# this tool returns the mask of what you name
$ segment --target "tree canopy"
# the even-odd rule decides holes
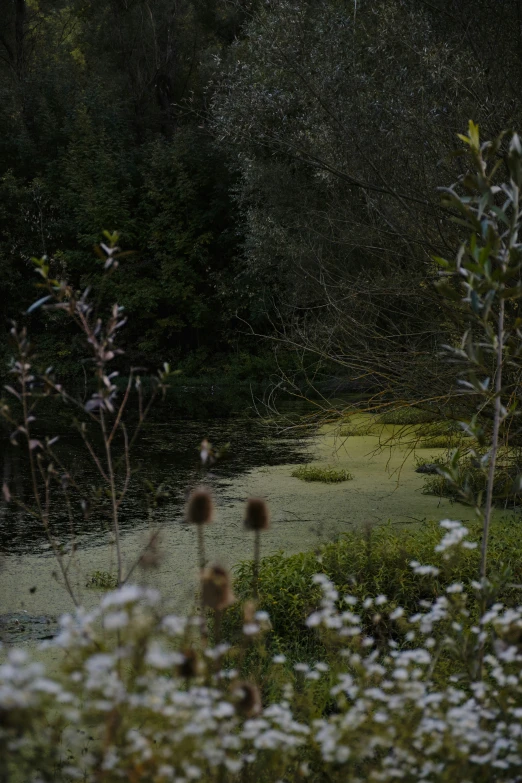
[[[130,315],[126,349],[134,361],[152,365],[162,358],[174,363],[196,357],[194,367],[234,351],[247,330],[304,357],[309,372],[326,363],[337,373],[407,397],[443,393],[449,370],[436,359],[441,338],[453,339],[455,314],[436,293],[434,255],[449,254],[461,240],[461,228],[440,205],[439,186],[451,184],[461,163],[450,155],[471,117],[491,139],[503,128],[520,124],[519,86],[522,74],[521,8],[516,0],[361,0],[250,1],[218,0],[102,0],[94,5],[78,0],[2,0],[4,25],[0,37],[0,251],[2,320],[16,317],[34,297],[31,256],[49,255],[50,263],[74,284],[94,286],[101,304],[117,299]],[[57,357],[74,373],[78,349],[59,318],[44,321],[38,312],[31,317],[47,354]],[[92,249],[104,230],[118,230],[123,249],[130,252],[106,286]],[[249,351],[262,344],[250,338]]]

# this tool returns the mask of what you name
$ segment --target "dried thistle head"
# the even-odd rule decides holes
[[[203,487],[197,487],[191,494],[187,503],[186,516],[186,522],[197,525],[208,524],[213,520],[214,507],[212,496],[209,490]]]
[[[236,703],[236,709],[243,717],[250,718],[254,717],[260,713],[262,709],[262,704],[259,690],[256,685],[248,682],[240,682],[233,685],[233,696]]]
[[[224,610],[236,600],[232,590],[231,580],[229,572],[221,566],[212,566],[207,568],[202,572],[201,581],[201,585],[202,605],[214,610]]]
[[[187,648],[181,651],[184,657],[183,663],[178,664],[177,671],[178,676],[184,679],[191,679],[198,676],[202,670],[201,662],[197,653],[193,648]]]
[[[261,531],[269,529],[270,525],[270,518],[268,506],[265,500],[261,498],[250,498],[247,503],[244,522],[245,528],[252,531]]]

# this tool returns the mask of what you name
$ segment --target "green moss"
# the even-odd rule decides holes
[[[291,476],[308,482],[337,483],[353,479],[353,476],[346,469],[338,469],[328,466],[324,467],[308,465],[304,465],[297,468],[292,471]]]

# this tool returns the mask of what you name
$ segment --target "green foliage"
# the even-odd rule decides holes
[[[419,248],[428,256],[456,241],[454,225],[435,203],[434,190],[451,170],[447,150],[455,144],[454,128],[461,127],[470,115],[491,124],[492,114],[479,99],[486,82],[495,81],[494,105],[511,105],[499,64],[490,56],[487,71],[476,55],[478,39],[489,52],[491,43],[489,3],[465,4],[468,13],[448,0],[435,3],[389,0],[353,5],[331,0],[306,0],[300,3],[280,1],[259,5],[224,61],[224,74],[214,99],[214,123],[224,148],[242,174],[238,187],[246,216],[246,253],[251,266],[268,280],[279,305],[275,320],[280,340],[303,351],[306,377],[315,377],[316,369],[329,361],[337,373],[406,402],[443,398],[455,376],[453,368],[438,361],[437,346],[457,335],[453,315],[434,292],[435,265],[419,261]],[[508,24],[516,24],[516,5],[512,2],[498,15],[513,48],[512,62],[518,62],[518,50]],[[397,90],[398,73],[406,89]]]
[[[302,480],[308,482],[338,483],[353,479],[353,476],[346,469],[337,469],[330,466],[325,467],[309,465],[302,465],[292,471],[291,476]]]
[[[253,340],[236,335],[236,316],[247,317],[256,292],[242,290],[238,209],[231,194],[235,179],[206,129],[204,91],[214,72],[214,58],[236,32],[243,14],[218,1],[210,13],[201,13],[201,3],[188,0],[173,5],[166,0],[154,0],[145,8],[130,2],[123,13],[114,0],[104,0],[94,9],[81,2],[30,3],[13,3],[0,42],[0,313],[5,322],[16,317],[35,296],[29,258],[47,255],[55,277],[65,277],[78,288],[90,285],[100,308],[117,299],[131,317],[125,349],[133,364],[151,367],[168,358],[173,364],[192,355],[195,373],[238,350],[254,353]],[[30,316],[31,331],[43,331],[40,353],[43,366],[53,365],[63,376],[84,381],[80,363],[86,356],[58,313],[44,325],[38,312]],[[103,280],[103,263],[92,261],[92,250],[106,228],[118,230],[128,254],[108,285]],[[0,361],[7,350],[0,341]]]
[[[305,623],[305,618],[319,606],[321,593],[318,587],[310,587],[313,575],[319,572],[326,574],[332,581],[341,596],[348,593],[362,601],[369,596],[384,595],[395,605],[400,605],[413,614],[421,601],[433,601],[438,595],[444,595],[446,587],[454,581],[468,585],[475,579],[478,570],[479,549],[463,550],[457,559],[446,561],[441,553],[435,553],[434,549],[440,538],[440,524],[430,521],[411,527],[398,526],[390,521],[384,525],[343,534],[337,541],[325,544],[317,551],[286,556],[281,553],[262,559],[259,578],[260,606],[270,613],[273,632],[270,637],[271,650],[284,652],[292,661],[311,660],[324,650]],[[517,605],[520,600],[518,584],[522,584],[522,520],[517,516],[494,521],[491,532],[490,557],[492,575],[509,569],[512,584],[504,586],[498,598],[508,605]],[[250,595],[253,565],[246,561],[235,568],[235,592],[244,599]],[[441,570],[436,578],[415,576],[411,562],[433,565]],[[228,620],[230,633],[239,627],[239,617],[232,609]],[[480,526],[478,522],[470,525],[471,539],[480,539]],[[472,614],[479,610],[472,590],[467,587]],[[373,609],[367,613],[367,630],[372,634]],[[380,625],[378,633],[395,638],[389,628]]]
[[[469,502],[469,497],[478,498],[480,503],[487,488],[487,474],[476,455],[463,451],[457,462],[455,474],[451,477],[447,474],[449,462],[448,458],[437,457],[425,461],[439,464],[443,475],[427,475],[424,482],[423,493],[436,495],[462,501]],[[493,501],[495,505],[502,507],[512,506],[516,507],[520,505],[521,496],[517,479],[521,469],[521,455],[517,449],[501,449],[496,466],[493,487]]]

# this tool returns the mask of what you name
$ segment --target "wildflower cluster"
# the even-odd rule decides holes
[[[318,607],[309,616],[306,624],[331,642],[327,661],[298,662],[288,666],[284,655],[273,655],[264,677],[252,682],[244,666],[244,650],[253,643],[263,646],[270,629],[268,614],[249,601],[244,609],[243,641],[211,645],[201,631],[200,617],[166,614],[159,592],[129,584],[105,595],[94,612],[79,609],[61,618],[58,636],[44,645],[65,653],[58,675],[47,675],[42,664],[32,662],[26,650],[9,649],[0,670],[0,768],[25,780],[145,781],[237,780],[240,774],[256,780],[310,779],[347,781],[440,780],[518,781],[522,760],[522,609],[493,604],[478,622],[467,609],[465,587],[457,581],[431,602],[423,601],[413,616],[383,595],[361,599],[340,593],[326,576],[318,573],[313,580],[323,594]],[[445,520],[442,525],[444,547],[458,549],[467,543],[461,526]],[[473,678],[468,663],[486,639],[483,671]],[[328,690],[329,708],[318,714],[316,696],[320,688]],[[440,677],[448,660],[456,655],[462,663],[451,667],[451,675]],[[432,571],[415,563],[418,579],[434,578]],[[377,629],[384,621],[396,631],[381,638]],[[369,619],[377,631],[373,636],[367,632]]]

